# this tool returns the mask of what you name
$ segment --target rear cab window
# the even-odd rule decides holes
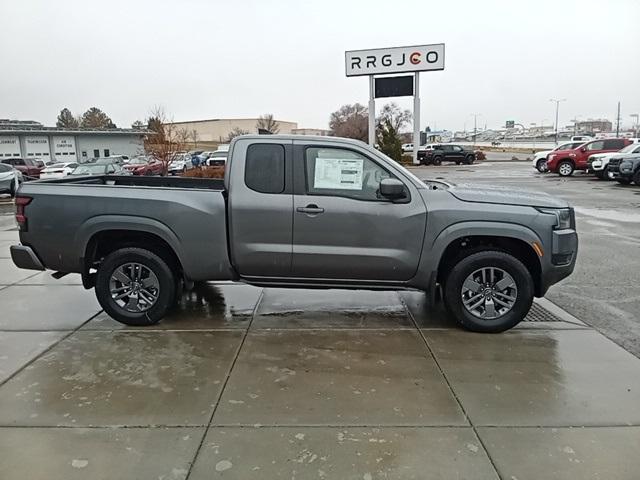
[[[245,165],[245,183],[247,187],[259,193],[276,194],[283,193],[285,189],[285,149],[282,144],[253,144],[248,147]]]

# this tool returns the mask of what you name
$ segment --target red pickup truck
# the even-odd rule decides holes
[[[611,138],[607,139],[593,140],[583,144],[573,149],[566,150],[554,151],[547,156],[547,167],[550,172],[558,173],[561,176],[571,176],[575,170],[587,170],[589,157],[594,154],[601,153],[616,152],[631,143],[631,140],[623,138]]]

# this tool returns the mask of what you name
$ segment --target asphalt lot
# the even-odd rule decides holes
[[[1,480],[143,479],[185,480],[215,479],[504,479],[508,480],[573,479],[637,480],[640,458],[640,360],[581,321],[599,320],[608,336],[620,331],[621,344],[639,345],[620,329],[607,332],[605,327],[627,320],[638,329],[631,302],[621,292],[615,311],[608,302],[587,303],[585,293],[627,273],[625,286],[631,288],[633,260],[608,266],[610,254],[597,254],[600,241],[633,251],[637,260],[637,219],[628,201],[638,190],[605,185],[583,178],[565,180],[534,174],[528,163],[416,168],[421,177],[493,183],[551,191],[569,199],[577,206],[582,245],[576,274],[549,293],[552,299],[580,318],[565,313],[544,300],[536,302],[527,320],[505,334],[487,335],[463,332],[437,308],[427,308],[421,292],[388,292],[264,289],[241,284],[209,283],[186,293],[172,313],[154,328],[127,328],[102,313],[92,291],[84,291],[76,274],[56,281],[47,273],[19,270],[12,265],[7,247],[18,239],[7,207],[0,228],[0,476]],[[593,201],[605,198],[602,215]]]
[[[546,297],[595,328],[635,355],[640,358],[640,202],[640,187],[622,186],[614,182],[599,181],[592,176],[578,173],[569,178],[562,178],[554,174],[541,175],[534,170],[529,162],[487,162],[469,166],[446,165],[439,167],[420,167],[412,170],[421,178],[442,179],[456,183],[475,183],[508,186],[523,189],[542,191],[566,199],[575,207],[580,243],[577,266],[572,276],[550,289]]]

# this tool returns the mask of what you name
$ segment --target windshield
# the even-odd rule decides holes
[[[364,147],[369,151],[373,153],[378,157],[383,157],[388,163],[392,165],[397,169],[401,171],[405,176],[409,178],[413,181],[419,186],[423,188],[428,188],[426,184],[414,174],[399,163],[395,161],[386,155],[382,152],[367,145]]]
[[[213,152],[215,153],[211,154],[211,157],[218,158],[223,158],[228,156],[228,152]]]
[[[639,147],[640,145],[636,144],[630,144],[619,151],[619,153],[634,153],[635,149]]]
[[[77,167],[72,173],[74,175],[83,175],[100,174],[106,172],[106,165],[102,164],[96,165],[85,165]]]

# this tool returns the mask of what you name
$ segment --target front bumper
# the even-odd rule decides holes
[[[30,247],[21,245],[14,245],[10,247],[11,257],[14,263],[18,268],[43,271],[45,268],[40,260],[35,253]]]
[[[577,232],[573,229],[567,229],[565,230],[558,230],[553,232],[552,240],[551,251],[543,263],[541,279],[541,296],[545,294],[549,287],[567,277],[573,272],[577,258],[578,248],[578,237]]]

